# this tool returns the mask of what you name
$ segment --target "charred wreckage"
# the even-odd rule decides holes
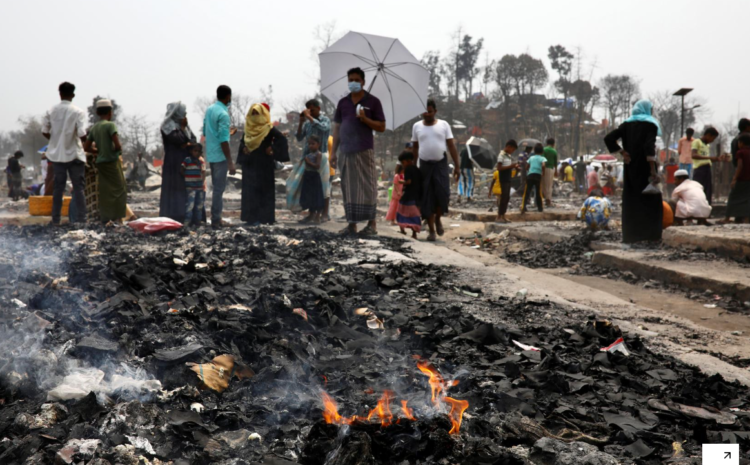
[[[486,295],[463,280],[460,270],[419,263],[404,241],[343,239],[316,229],[253,228],[146,235],[126,228],[74,230],[29,227],[1,229],[0,246],[0,464],[307,464],[523,464],[698,463],[702,442],[749,442],[748,390],[717,375],[709,376],[649,347],[637,335],[625,334],[615,325],[546,301]]]

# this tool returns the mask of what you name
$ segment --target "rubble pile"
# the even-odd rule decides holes
[[[649,348],[639,338],[594,317],[582,322],[555,304],[523,298],[489,298],[457,277],[456,269],[419,264],[402,241],[342,239],[315,229],[260,228],[170,233],[151,237],[126,228],[74,231],[30,227],[0,231],[0,464],[113,464],[435,464],[612,463],[692,463],[703,442],[750,441],[750,399],[746,388],[697,371]]]

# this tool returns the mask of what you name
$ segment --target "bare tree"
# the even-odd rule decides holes
[[[429,94],[433,97],[439,97],[441,94],[441,90],[440,86],[442,77],[440,71],[440,55],[438,51],[428,51],[423,56],[420,63],[430,72],[429,85]]]
[[[619,121],[628,115],[631,108],[640,94],[640,88],[638,80],[632,76],[628,75],[612,75],[610,74],[601,79],[599,83],[602,94],[602,105],[607,112],[610,126],[616,126]]]
[[[473,82],[479,73],[479,69],[476,65],[483,47],[483,38],[479,38],[476,42],[472,43],[472,37],[469,35],[464,35],[460,43],[456,60],[457,64],[456,73],[456,79],[463,83],[465,99],[468,101],[471,97],[473,93]]]
[[[119,127],[119,131],[123,139],[123,158],[130,161],[136,161],[138,153],[147,154],[152,146],[156,143],[157,139],[156,137],[159,125],[149,121],[145,115],[122,115]]]

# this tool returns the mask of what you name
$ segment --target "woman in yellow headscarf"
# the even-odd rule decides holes
[[[241,220],[251,225],[270,224],[275,223],[275,171],[276,161],[289,161],[287,138],[272,125],[270,114],[270,107],[266,104],[253,104],[246,117],[245,134],[240,144],[237,162],[242,168],[242,187]]]

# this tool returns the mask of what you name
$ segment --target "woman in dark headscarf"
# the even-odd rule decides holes
[[[287,159],[288,145],[286,137],[272,125],[268,104],[253,104],[247,114],[244,137],[240,144],[238,153],[237,162],[242,168],[242,185],[241,220],[252,225],[271,224],[275,223],[275,159]]]
[[[624,243],[633,243],[643,241],[659,241],[662,236],[662,221],[663,207],[659,189],[650,189],[653,193],[644,193],[650,182],[655,181],[657,176],[655,149],[656,137],[662,133],[659,123],[652,115],[652,103],[647,100],[640,100],[635,105],[629,118],[605,137],[604,141],[610,153],[621,152],[624,162],[624,182],[622,194],[622,227]],[[617,140],[622,140],[622,147],[618,144]]]
[[[181,101],[168,104],[166,116],[161,126],[161,132],[165,154],[162,169],[162,180],[159,217],[167,217],[179,222],[184,222],[186,210],[186,190],[184,177],[181,173],[181,165],[189,154],[190,146],[197,142],[195,137],[188,125],[186,107]]]

